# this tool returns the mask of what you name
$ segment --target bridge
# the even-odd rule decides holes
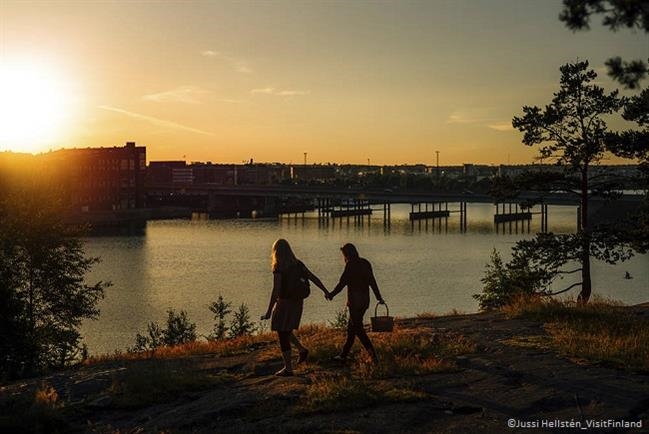
[[[541,214],[541,231],[547,231],[548,205],[579,205],[579,197],[568,193],[521,192],[516,198],[498,201],[491,195],[475,193],[468,191],[458,193],[405,191],[388,189],[368,189],[325,186],[281,185],[153,184],[146,188],[149,205],[161,204],[189,206],[194,210],[216,216],[277,216],[283,214],[302,214],[306,211],[317,211],[318,218],[352,218],[359,220],[367,217],[378,211],[383,213],[384,224],[389,225],[391,217],[391,204],[411,204],[410,220],[447,219],[453,214],[459,214],[461,230],[466,230],[467,214],[467,203],[490,203],[495,205],[494,224],[524,221],[530,222],[533,214]],[[624,203],[639,204],[643,195],[624,196]],[[519,206],[523,202],[540,204],[540,211],[534,212],[527,206],[524,210]],[[607,202],[603,199],[594,198],[591,202],[593,209],[602,208]]]

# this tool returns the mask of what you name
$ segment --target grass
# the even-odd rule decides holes
[[[395,386],[394,382],[386,382],[385,379],[398,379],[399,384],[410,377],[458,371],[452,357],[476,351],[474,343],[460,335],[449,332],[440,333],[425,327],[401,329],[397,326],[392,333],[369,333],[381,363],[374,364],[368,354],[356,343],[357,352],[346,368],[333,374],[329,371],[313,374],[302,401],[294,410],[299,413],[330,412],[363,408],[379,404],[420,401],[428,398],[427,394],[407,386]],[[310,362],[325,368],[331,367],[331,357],[339,353],[346,336],[345,332],[321,326],[310,325],[300,329],[300,339],[311,351]]]
[[[519,299],[503,310],[510,316],[527,318],[543,322],[554,346],[566,355],[625,369],[649,372],[649,319],[635,314],[632,310],[623,308],[619,302],[600,298],[596,298],[584,306],[569,300]]]
[[[428,395],[411,387],[417,376],[457,371],[453,357],[475,350],[475,345],[461,336],[448,331],[438,332],[428,327],[400,328],[398,323],[392,333],[369,333],[381,362],[377,365],[373,362],[357,340],[348,364],[344,369],[330,359],[340,352],[346,336],[346,331],[322,325],[304,325],[296,334],[310,350],[310,356],[305,368],[298,367],[309,380],[307,384],[295,383],[297,389],[291,393],[301,396],[286,407],[284,403],[271,400],[270,407],[297,413],[325,412],[371,406],[377,404],[418,401],[427,399]],[[121,368],[114,371],[112,381],[99,395],[113,398],[108,405],[111,409],[132,411],[161,403],[170,403],[194,398],[202,392],[236,381],[239,377],[223,371],[219,373],[204,368],[206,357],[193,357],[204,355],[219,357],[254,352],[253,363],[279,362],[281,358],[275,333],[257,335],[219,341],[201,341],[169,347],[161,347],[154,351],[138,353],[123,353],[91,358],[84,363],[91,367],[107,364],[118,364]],[[66,410],[53,388],[41,387],[34,396],[35,407],[42,416],[31,418],[44,426],[58,430],[59,415]],[[7,427],[12,433],[19,423],[17,418],[7,420],[0,418],[0,428]],[[258,418],[266,418],[266,407],[254,409]],[[26,410],[15,413],[23,415],[33,412],[31,403],[23,406]]]
[[[122,352],[118,351],[112,354],[91,357],[83,362],[87,365],[93,365],[116,361],[147,360],[155,359],[160,360],[184,358],[195,355],[216,354],[222,356],[229,356],[248,352],[253,348],[270,344],[276,342],[276,337],[274,333],[262,333],[259,334],[215,341],[196,341],[174,346],[162,346],[153,351],[133,352]]]
[[[314,378],[310,385],[306,388],[304,400],[294,409],[298,413],[322,413],[351,410],[368,407],[379,404],[384,405],[388,403],[413,402],[424,400],[429,397],[426,393],[406,387],[396,388],[392,386],[386,386],[375,382],[361,381],[355,380],[343,374],[337,375],[328,374]]]
[[[47,433],[70,432],[75,429],[65,419],[65,409],[55,389],[44,382],[33,393],[21,396],[15,396],[3,401],[0,406],[0,432],[7,433]]]

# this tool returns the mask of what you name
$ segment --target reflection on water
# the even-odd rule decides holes
[[[299,256],[330,290],[334,287],[343,268],[339,247],[348,241],[356,244],[361,254],[372,262],[379,285],[392,313],[398,316],[407,316],[423,312],[443,313],[455,309],[468,312],[475,311],[478,306],[471,296],[481,289],[481,279],[491,251],[496,247],[507,260],[512,245],[519,239],[532,236],[540,227],[540,216],[534,215],[530,233],[520,225],[518,233],[508,225],[497,235],[493,222],[494,206],[486,204],[469,205],[467,233],[460,232],[459,214],[452,214],[448,221],[410,222],[407,217],[411,206],[393,206],[391,226],[383,225],[382,212],[358,222],[353,219],[317,220],[317,214],[270,220],[181,220],[148,222],[145,236],[93,238],[86,240],[87,253],[103,258],[90,276],[91,280],[108,280],[113,283],[101,304],[100,320],[85,322],[82,331],[92,353],[106,353],[132,345],[135,333],[144,331],[149,321],[163,322],[168,308],[186,310],[191,320],[197,323],[199,333],[208,334],[213,324],[212,314],[206,306],[220,294],[235,307],[242,303],[248,304],[253,320],[266,310],[272,283],[270,268],[270,247],[280,237],[288,239]],[[594,292],[630,303],[645,302],[649,281],[649,256],[640,256],[616,267],[597,263],[593,270]],[[306,301],[303,322],[327,322],[345,305],[341,295],[331,302],[325,301],[320,291],[315,289]],[[576,212],[573,207],[549,207],[549,231],[570,232],[575,230]],[[567,279],[556,283],[556,289],[568,286],[572,281]],[[634,279],[623,279],[627,269]]]

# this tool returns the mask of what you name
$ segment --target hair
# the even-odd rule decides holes
[[[279,239],[273,243],[271,254],[271,268],[273,272],[285,270],[298,261],[289,244],[285,239]]]
[[[353,244],[349,243],[348,243],[344,245],[343,245],[340,250],[341,250],[344,256],[346,261],[350,261],[350,260],[359,258],[359,254],[356,248]]]

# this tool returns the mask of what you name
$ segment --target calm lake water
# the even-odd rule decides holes
[[[325,226],[314,216],[299,219],[283,217],[277,220],[174,220],[149,222],[144,237],[100,237],[86,239],[86,253],[102,259],[89,276],[89,281],[108,280],[114,284],[106,290],[99,320],[85,322],[81,331],[92,354],[109,353],[132,345],[136,332],[144,332],[149,321],[165,322],[167,308],[184,309],[201,334],[208,334],[215,322],[207,306],[220,294],[235,307],[243,303],[247,304],[255,321],[265,312],[272,285],[270,266],[270,247],[277,238],[287,238],[296,253],[329,289],[333,289],[344,266],[339,249],[345,242],[352,242],[373,265],[379,286],[393,316],[411,316],[422,312],[445,313],[455,309],[466,312],[477,312],[477,304],[471,296],[481,290],[481,281],[491,252],[495,247],[506,260],[516,240],[533,236],[540,226],[540,216],[534,215],[530,234],[507,226],[497,232],[493,222],[494,206],[487,204],[472,204],[468,210],[468,232],[460,233],[458,214],[453,214],[447,224],[408,222],[409,206],[392,206],[392,226],[387,230],[383,227],[382,212],[378,212],[361,226],[355,225],[353,219],[332,220]],[[627,304],[646,302],[649,288],[649,256],[643,255],[616,266],[596,262],[593,269],[593,293],[618,299]],[[312,286],[312,294],[306,301],[302,323],[331,321],[344,306],[345,292],[328,303],[318,288]],[[576,208],[555,206],[549,208],[549,230],[555,232],[571,232],[575,230]],[[555,283],[555,289],[566,287],[574,280],[566,279]],[[634,279],[624,279],[625,271],[629,271]]]

